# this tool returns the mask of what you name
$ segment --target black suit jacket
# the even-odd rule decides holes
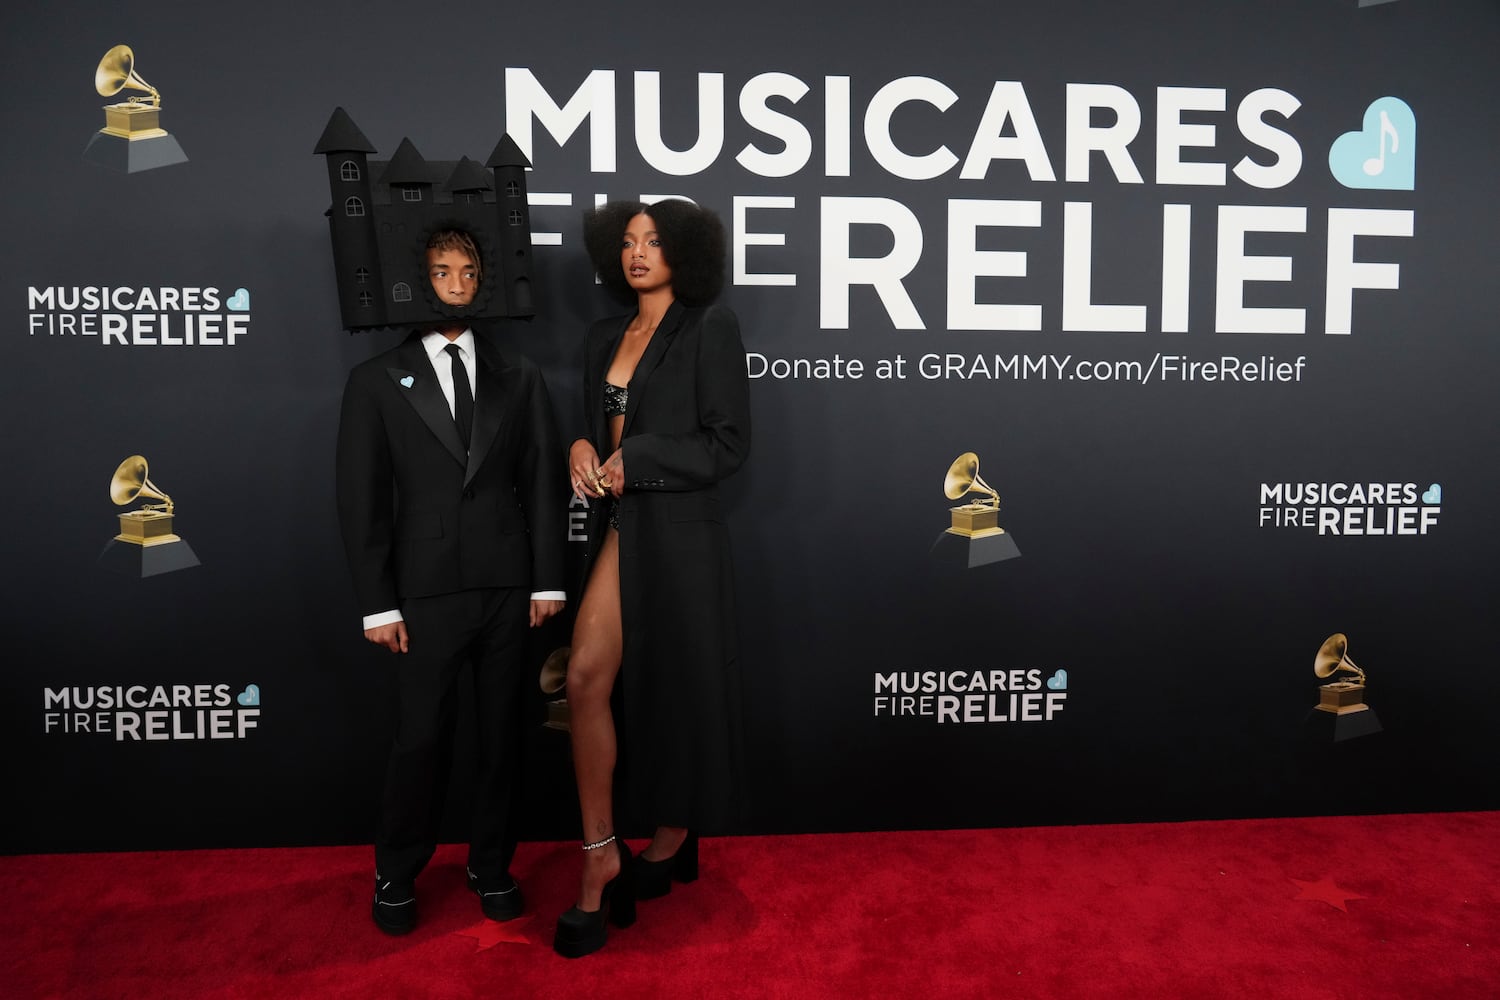
[[[337,500],[340,524],[362,615],[400,608],[401,600],[490,587],[520,587],[535,591],[564,590],[565,495],[566,475],[547,389],[538,369],[525,358],[503,354],[476,330],[477,375],[471,447],[466,453],[418,332],[397,347],[352,369],[344,393],[337,446]]]

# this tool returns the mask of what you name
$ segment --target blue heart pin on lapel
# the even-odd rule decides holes
[[[414,376],[408,375],[399,380],[402,386],[409,389],[414,385]]]

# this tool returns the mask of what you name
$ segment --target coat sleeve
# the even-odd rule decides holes
[[[705,311],[699,336],[696,366],[697,429],[679,433],[644,433],[632,435],[621,445],[629,488],[678,491],[702,488],[727,478],[743,464],[750,448],[750,414],[748,376],[738,322],[732,310],[714,306]]]
[[[600,340],[608,340],[611,328],[618,324],[618,320],[596,321],[588,329],[583,341],[581,358],[578,367],[581,372],[581,397],[580,408],[575,411],[575,421],[567,428],[572,432],[566,443],[568,450],[579,440],[587,441],[603,457],[607,456],[606,441],[599,438],[596,418],[599,414],[600,399],[604,372],[597,370],[595,359],[600,350]]]
[[[354,372],[346,384],[341,407],[336,456],[336,501],[341,532],[360,610],[364,616],[399,607],[392,560],[394,517],[392,462],[384,422],[370,389]]]

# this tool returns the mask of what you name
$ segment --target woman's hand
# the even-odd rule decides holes
[[[624,493],[625,475],[622,449],[617,449],[603,464],[600,469],[601,473],[599,484],[609,493],[618,498]]]
[[[569,469],[571,486],[575,496],[585,501],[602,498],[605,494],[596,484],[596,474],[599,470],[599,460],[596,450],[587,439],[577,439],[571,446],[569,456]]]

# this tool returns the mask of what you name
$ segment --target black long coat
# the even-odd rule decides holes
[[[723,306],[687,307],[675,302],[661,320],[631,378],[621,441],[626,487],[619,501],[620,579],[624,649],[616,696],[620,775],[637,820],[653,825],[671,825],[711,831],[728,825],[735,814],[741,725],[740,666],[736,640],[730,545],[717,485],[742,465],[750,445],[749,391],[744,351],[735,315]],[[606,373],[631,315],[593,323],[585,343],[584,399],[589,438],[603,461],[612,452],[601,397]],[[589,564],[604,536],[606,503],[591,506]]]

